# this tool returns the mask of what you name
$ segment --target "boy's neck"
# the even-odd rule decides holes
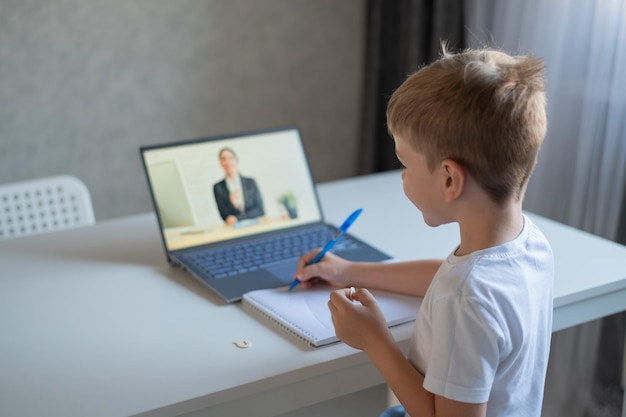
[[[476,251],[500,245],[513,240],[521,233],[524,224],[521,201],[509,201],[500,206],[489,200],[482,200],[459,214],[458,220],[460,231],[461,242],[455,254],[459,256],[466,255]]]

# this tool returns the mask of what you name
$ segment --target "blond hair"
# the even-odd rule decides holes
[[[393,94],[387,107],[387,122],[390,135],[404,135],[415,150],[425,155],[431,172],[443,159],[452,159],[464,166],[496,203],[512,197],[520,199],[536,163],[538,152],[547,130],[545,92],[543,80],[544,66],[542,61],[531,56],[511,56],[496,50],[469,50],[456,54],[447,53],[444,44],[442,58],[412,74]]]

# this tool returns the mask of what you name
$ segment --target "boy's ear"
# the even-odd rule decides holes
[[[467,173],[462,165],[455,161],[450,159],[446,159],[441,162],[441,168],[443,184],[443,189],[444,197],[446,202],[451,202],[459,198],[463,193],[465,185]]]

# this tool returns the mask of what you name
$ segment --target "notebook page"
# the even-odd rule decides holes
[[[286,287],[258,290],[249,292],[243,296],[242,302],[244,306],[259,313],[275,323],[279,327],[297,337],[311,346],[317,347],[338,341],[334,329],[328,306],[329,294],[334,289],[328,286],[321,285],[310,289],[288,292]],[[388,326],[398,325],[415,319],[421,302],[421,298],[380,291],[371,291],[377,300],[386,319]]]

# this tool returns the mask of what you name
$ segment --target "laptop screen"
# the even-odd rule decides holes
[[[321,221],[322,217],[310,171],[298,129],[294,127],[278,130],[250,133],[233,136],[202,139],[141,148],[142,158],[167,251],[172,251],[274,231],[309,223]]]

